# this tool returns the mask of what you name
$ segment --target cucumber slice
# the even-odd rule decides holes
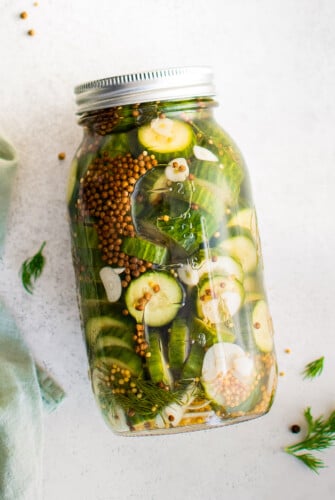
[[[271,352],[273,348],[273,332],[272,321],[268,307],[267,303],[263,300],[259,300],[254,307],[252,315],[253,327],[253,333],[256,344],[259,349],[263,352]]]
[[[128,342],[121,337],[114,336],[113,334],[109,335],[105,335],[101,337],[98,337],[98,338],[95,344],[95,350],[97,351],[101,351],[104,349],[111,347],[117,346],[126,348],[131,349],[133,348],[132,343]]]
[[[230,373],[239,378],[246,387],[250,386],[254,379],[255,373],[253,360],[247,356],[241,347],[231,343],[218,343],[210,347],[206,353],[203,362],[201,381],[207,395],[215,404],[225,405],[226,401],[227,391],[223,382],[226,376]]]
[[[195,179],[191,181],[187,180],[183,182],[169,182],[161,168],[157,168],[146,173],[142,180],[139,181],[138,189],[145,196],[149,193],[148,202],[154,206],[161,202],[162,204],[166,203],[170,208],[167,213],[171,216],[173,215],[173,210],[176,200],[184,201],[189,207],[192,203],[214,216],[216,220],[221,219],[225,208],[223,201],[225,193],[213,184],[209,183],[205,186],[202,180]]]
[[[134,343],[133,337],[134,331],[132,330],[124,330],[124,328],[116,327],[111,328],[105,331],[103,330],[98,336],[94,346],[95,350],[99,350],[107,347],[114,346],[121,346],[129,349],[133,349]]]
[[[110,366],[115,364],[121,368],[129,370],[134,376],[140,376],[143,370],[141,358],[128,348],[122,347],[118,347],[115,346],[111,347],[107,347],[96,352],[96,364],[99,368],[99,364],[109,365]]]
[[[232,257],[240,263],[245,274],[252,273],[257,267],[258,263],[258,259],[257,250],[252,240],[245,236],[239,235],[241,236],[235,236],[224,241],[220,243],[220,247],[225,251]]]
[[[172,387],[173,381],[172,376],[163,352],[163,346],[159,332],[151,332],[149,335],[149,351],[151,355],[150,357],[147,357],[147,365],[148,369],[151,379],[154,383],[162,383],[167,386]]]
[[[203,242],[209,240],[215,232],[217,228],[217,223],[214,217],[207,213],[199,210],[190,210],[183,217],[167,219],[162,218],[157,220],[157,227],[161,233],[170,239],[173,244],[180,248],[184,249],[187,255],[190,255],[196,251]]]
[[[177,280],[169,273],[162,271],[150,271],[143,274],[138,278],[131,281],[129,286],[126,291],[125,298],[126,304],[130,314],[133,316],[138,323],[144,323],[148,326],[156,327],[165,325],[172,321],[176,315],[183,302],[183,291]]]
[[[228,256],[218,256],[213,260],[209,259],[205,260],[200,264],[198,272],[200,278],[205,274],[209,273],[213,273],[223,275],[232,276],[242,283],[244,275],[241,265],[237,261],[232,258]]]
[[[94,346],[99,335],[111,330],[112,329],[121,330],[126,335],[127,331],[128,332],[134,333],[134,325],[132,320],[120,318],[109,316],[100,316],[96,317],[92,317],[87,321],[85,330],[86,332],[86,339],[89,346],[92,347]]]
[[[245,208],[240,210],[234,214],[228,222],[227,227],[239,226],[246,229],[250,231],[251,234],[255,241],[257,241],[258,235],[258,231],[256,213],[254,208]]]
[[[183,318],[178,318],[173,321],[169,337],[168,349],[168,353],[169,363],[171,368],[176,370],[180,370],[187,357],[189,344],[189,330],[186,322]]]
[[[138,140],[144,149],[155,154],[156,158],[159,162],[170,160],[174,157],[188,157],[192,152],[194,141],[194,136],[192,128],[187,123],[177,120],[172,120],[168,118],[158,118],[151,121],[151,123],[143,126],[138,129]]]
[[[206,275],[199,285],[197,303],[197,309],[199,317],[204,319],[210,323],[224,323],[239,310],[243,303],[244,297],[244,290],[242,285],[237,279],[221,275]]]
[[[168,256],[168,250],[167,248],[138,237],[135,238],[125,237],[122,244],[121,249],[123,252],[129,255],[134,256],[140,259],[160,265],[166,263]]]
[[[237,164],[231,165],[217,164],[217,163],[195,160],[191,166],[190,171],[195,177],[195,183],[221,196],[220,200],[225,206],[234,206],[238,201],[240,191],[240,187],[244,177],[243,170],[241,166]]]
[[[189,355],[183,367],[181,379],[186,380],[193,379],[199,377],[200,379],[202,369],[203,361],[205,354],[204,350],[198,343],[194,343],[191,347]]]
[[[235,336],[234,332],[226,327],[222,324],[211,325],[211,326],[198,318],[194,318],[192,323],[191,332],[191,338],[203,347],[209,347],[218,342],[235,342]]]

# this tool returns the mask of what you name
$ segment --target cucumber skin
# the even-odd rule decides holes
[[[105,136],[99,149],[98,153],[101,155],[107,154],[109,158],[113,158],[119,155],[123,155],[129,152],[130,147],[129,146],[129,141],[127,133],[114,133]]]
[[[98,336],[94,347],[96,352],[101,352],[107,348],[112,347],[122,347],[133,350],[133,343],[132,336],[123,337],[111,335]]]
[[[208,326],[205,322],[198,318],[194,318],[192,323],[191,332],[191,338],[197,342],[201,346],[206,348],[211,347],[214,343],[223,342],[234,342],[236,337],[234,333],[223,325],[221,327],[220,325]]]
[[[116,334],[121,336],[121,331],[124,331],[125,335],[129,332],[134,333],[134,322],[129,318],[115,316],[99,316],[97,317],[93,317],[88,320],[85,327],[85,333],[88,345],[92,348],[95,344],[98,338],[105,333],[109,332],[114,329],[117,330]]]
[[[95,155],[94,153],[87,153],[78,156],[74,161],[77,161],[77,166],[74,184],[71,195],[69,192],[69,200],[68,205],[70,216],[75,216],[76,212],[76,206],[77,198],[79,193],[80,185],[80,180],[85,174],[88,169],[90,164],[94,161]]]
[[[141,193],[144,198],[147,199],[147,203],[143,205],[145,211],[147,208],[147,204],[154,204],[160,202],[159,207],[164,208],[166,205],[168,215],[173,216],[173,210],[177,200],[184,202],[188,208],[192,203],[197,205],[206,212],[212,215],[217,220],[221,220],[224,214],[225,206],[223,200],[226,193],[213,183],[207,183],[208,185],[204,187],[204,181],[200,179],[188,180],[181,182],[170,182],[169,184],[164,172],[165,168],[160,167],[157,167],[147,172],[139,182],[137,186],[137,194]],[[155,187],[158,186],[158,190],[155,195]]]
[[[122,368],[127,369],[135,376],[141,376],[143,372],[143,367],[141,358],[133,351],[127,348],[123,347],[108,347],[95,352],[95,362],[98,366],[100,362],[109,365],[116,364]]]
[[[234,326],[234,330],[236,334],[236,343],[242,347],[246,351],[254,354],[260,352],[255,342],[253,334],[252,317],[253,306],[251,302],[250,304],[244,304],[242,308],[235,314],[233,318]]]
[[[217,222],[211,215],[199,210],[190,210],[184,218],[174,219],[170,219],[169,221],[157,220],[157,227],[159,231],[169,238],[172,243],[183,249],[187,255],[191,255],[199,249],[199,245],[211,238],[217,229]],[[203,233],[205,229],[206,234]]]
[[[181,318],[176,318],[173,322],[171,326],[171,331],[169,336],[168,349],[168,354],[169,362],[171,369],[176,370],[181,369],[187,357],[188,352],[189,338],[189,330],[187,324],[185,320]]]
[[[98,234],[93,224],[87,224],[76,222],[71,223],[71,231],[73,239],[77,248],[84,249],[97,249],[99,244]]]
[[[221,203],[225,206],[232,206],[237,204],[240,191],[240,187],[244,177],[243,171],[240,165],[236,164],[228,164],[224,165],[198,160],[192,161],[190,172],[195,176],[195,184],[202,186],[220,197]]]
[[[201,377],[202,367],[203,361],[205,354],[204,350],[198,343],[194,343],[191,347],[189,355],[184,365],[182,372],[181,379],[184,380],[192,379]]]
[[[149,351],[151,355],[147,360],[147,366],[150,376],[151,380],[155,383],[162,383],[170,387],[172,386],[173,382],[172,376],[166,362],[163,351],[161,337],[160,333],[155,331],[150,333],[149,338]]]
[[[155,243],[150,242],[149,240],[145,240],[141,238],[137,238],[125,237],[121,246],[121,250],[125,253],[129,255],[134,256],[140,259],[160,265],[165,264],[168,259],[168,249]]]

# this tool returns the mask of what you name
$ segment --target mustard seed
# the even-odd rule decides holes
[[[28,13],[25,11],[24,11],[20,13],[20,18],[22,19],[26,19],[28,17]]]

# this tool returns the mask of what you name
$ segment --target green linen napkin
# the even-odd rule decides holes
[[[34,361],[14,320],[0,300],[0,500],[42,500],[41,484],[42,480],[43,424],[43,408],[49,412],[54,410],[64,397],[64,392],[50,376],[38,365]],[[0,258],[4,242],[6,219],[8,209],[10,194],[16,166],[16,157],[15,150],[5,141],[0,138]]]
[[[0,136],[0,258],[2,256],[5,238],[7,216],[10,197],[18,160],[16,152],[12,145],[10,143]]]
[[[14,322],[0,302],[0,496],[1,500],[39,500],[41,496],[43,434],[42,401],[34,363],[24,342]]]

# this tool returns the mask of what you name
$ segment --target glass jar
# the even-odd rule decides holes
[[[263,284],[262,261],[255,210],[251,197],[246,167],[239,150],[212,116],[216,104],[210,68],[171,68],[171,69],[114,77],[85,84],[76,88],[79,122],[84,127],[84,137],[72,164],[68,188],[68,196],[74,265],[82,325],[86,343],[93,391],[105,420],[114,431],[122,435],[145,435],[195,430],[221,426],[257,417],[267,412],[273,400],[277,377],[271,318]]]

